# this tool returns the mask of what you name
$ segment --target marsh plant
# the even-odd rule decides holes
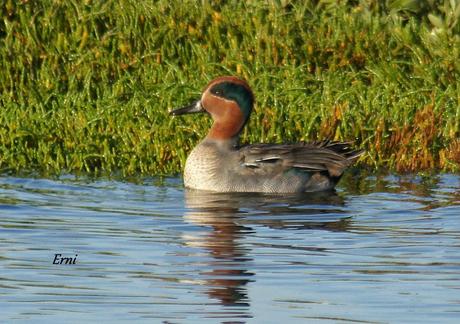
[[[7,0],[0,3],[0,171],[16,173],[36,171],[46,173],[78,172],[136,174],[171,174],[179,172],[189,151],[208,130],[211,121],[198,117],[185,120],[169,118],[167,110],[183,105],[197,96],[209,80],[219,75],[237,75],[247,79],[253,88],[257,99],[254,113],[242,137],[243,142],[291,142],[329,138],[334,140],[351,141],[368,152],[359,160],[359,167],[405,171],[433,170],[458,171],[460,160],[460,52],[460,0],[438,1],[393,0],[383,1],[183,1],[121,0],[117,1]]]

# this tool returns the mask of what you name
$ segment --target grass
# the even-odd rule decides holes
[[[206,133],[210,123],[208,117],[170,118],[168,110],[188,103],[195,98],[210,79],[220,75],[238,75],[248,80],[256,94],[256,108],[242,137],[242,142],[291,142],[329,138],[337,140],[352,140],[368,153],[359,161],[360,167],[406,172],[433,170],[456,172],[460,170],[460,7],[460,1],[365,0],[345,1],[173,1],[121,0],[117,1],[67,0],[21,1],[3,0],[0,4],[3,18],[0,23],[0,172],[37,172],[49,174],[89,172],[95,174],[150,175],[179,173],[188,153]]]

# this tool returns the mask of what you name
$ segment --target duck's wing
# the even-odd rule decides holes
[[[340,177],[345,169],[353,163],[364,151],[351,149],[349,142],[339,142],[326,140],[320,142],[288,144],[259,144],[244,146],[239,151],[241,164],[245,167],[250,168],[254,171],[258,169],[261,171],[270,169],[287,170],[293,168],[312,172],[323,171],[327,171],[331,177]]]

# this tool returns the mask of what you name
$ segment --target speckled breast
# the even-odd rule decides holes
[[[184,185],[188,188],[217,191],[221,190],[222,183],[219,171],[222,167],[222,163],[216,151],[206,146],[199,145],[194,148],[187,159],[184,172]]]

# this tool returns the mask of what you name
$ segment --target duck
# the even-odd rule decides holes
[[[233,76],[221,76],[210,81],[204,89],[200,98],[186,106],[170,111],[170,115],[175,116],[196,113],[208,113],[214,121],[206,137],[195,147],[187,157],[183,174],[184,187],[191,189],[218,192],[252,192],[278,194],[315,192],[333,190],[347,168],[353,164],[364,151],[352,149],[350,142],[343,142],[328,140],[287,144],[258,144],[240,145],[239,141],[240,135],[249,118],[254,106],[254,95],[248,83],[244,79]]]

